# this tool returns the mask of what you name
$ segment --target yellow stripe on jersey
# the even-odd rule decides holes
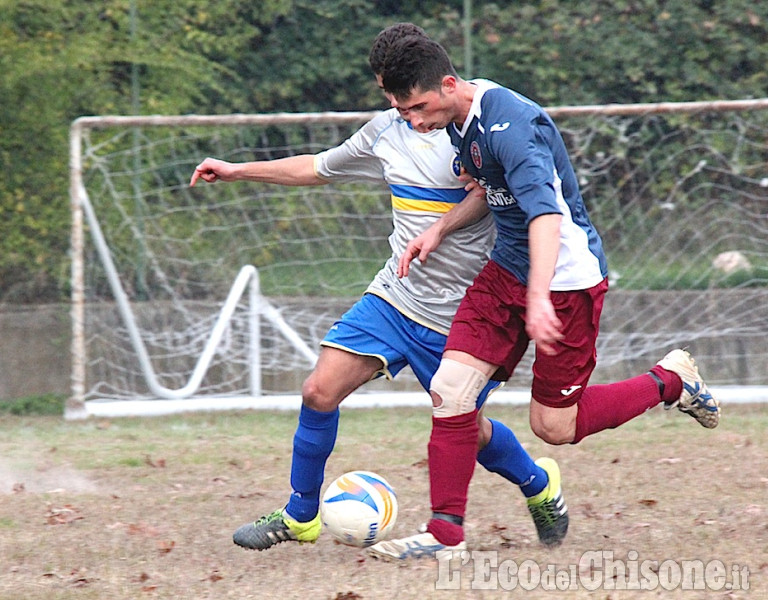
[[[421,212],[446,213],[452,209],[456,204],[451,202],[446,202],[427,200],[419,200],[399,197],[391,195],[393,209],[411,212]]]

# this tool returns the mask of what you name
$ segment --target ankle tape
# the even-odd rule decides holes
[[[463,517],[458,516],[444,513],[436,512],[432,512],[432,519],[442,520],[459,526],[463,526]]]
[[[653,372],[649,371],[648,373],[655,382],[656,383],[660,393],[660,396],[663,401],[665,389],[665,385],[661,378]]]

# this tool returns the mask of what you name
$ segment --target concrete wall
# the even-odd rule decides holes
[[[69,394],[70,368],[70,322],[69,305],[15,306],[0,306],[0,400],[49,393]]]
[[[678,340],[680,331],[689,331],[691,319],[706,335],[691,340],[691,349],[705,369],[707,380],[713,384],[736,383],[747,385],[768,385],[768,293],[763,289],[698,292],[629,292],[618,290],[608,293],[601,323],[601,340],[615,335],[614,341],[633,346],[632,332],[641,329],[658,335],[658,347],[669,347],[665,335]],[[49,393],[70,394],[70,349],[71,327],[68,305],[15,306],[0,306],[0,400]],[[610,357],[601,354],[592,381],[598,383],[619,380],[641,373],[658,359],[657,348],[644,353],[642,348],[632,348],[632,353],[639,359],[611,365]],[[274,373],[264,372],[265,390],[280,384],[287,391],[296,391],[307,372]],[[737,320],[745,320],[751,324],[751,331],[743,335],[706,334],[709,324],[713,332],[720,330],[722,325]],[[371,385],[375,389],[416,389],[417,385],[403,381],[390,382],[380,381]],[[509,385],[527,385],[530,370],[521,368]],[[333,312],[339,316],[351,300]],[[671,313],[660,308],[673,306]]]

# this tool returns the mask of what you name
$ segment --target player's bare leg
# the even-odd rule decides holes
[[[359,355],[331,347],[322,347],[315,368],[305,381],[302,387],[302,400],[304,405],[316,411],[327,412],[335,410],[344,399],[364,384],[371,380],[382,367],[381,360],[375,357]]]
[[[241,526],[233,535],[233,543],[248,549],[264,550],[285,541],[293,541],[314,543],[318,539],[322,526],[318,510],[320,489],[323,480],[325,463],[335,443],[338,418],[338,406],[347,396],[372,378],[382,367],[381,361],[374,357],[358,355],[334,348],[323,347],[315,368],[302,387],[303,404],[294,441],[291,485],[294,490],[287,506],[276,510],[255,521]]]
[[[680,348],[670,352],[645,374],[610,384],[592,385],[583,390],[572,405],[560,407],[546,406],[533,398],[530,409],[530,421],[532,430],[538,437],[551,444],[577,443],[586,437],[604,430],[618,427],[662,402],[666,408],[676,407],[681,411],[690,415],[705,428],[713,428],[718,425],[720,414],[719,402],[710,392],[690,354]],[[568,390],[561,390],[564,396]]]
[[[576,429],[576,420],[578,405],[574,405],[567,407],[551,407],[540,403],[532,398],[530,406],[529,417],[531,429],[537,436],[548,443],[555,445],[565,444],[573,441]]]
[[[478,437],[478,451],[483,449],[489,442],[492,436],[493,428],[491,420],[484,415],[485,404],[478,412],[477,420],[479,428]]]

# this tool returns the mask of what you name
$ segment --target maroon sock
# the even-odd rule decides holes
[[[649,371],[652,373],[662,382],[664,389],[661,400],[666,403],[670,403],[678,400],[683,390],[683,386],[681,378],[675,373],[665,369],[658,365],[656,365]]]
[[[662,400],[658,384],[648,373],[624,381],[603,385],[588,386],[579,400],[577,413],[575,438],[572,443],[577,443],[588,436],[606,429],[615,428],[632,419],[656,405]],[[667,389],[665,397],[671,393],[665,377],[662,381]]]
[[[427,531],[433,535],[439,542],[448,546],[455,546],[464,540],[463,526],[449,522],[445,520],[432,518],[428,523],[427,527]]]
[[[476,460],[478,432],[477,411],[471,413],[447,418],[433,418],[433,427],[428,447],[428,454],[431,500],[433,512],[449,515],[463,519],[466,509],[468,488],[473,473]],[[440,543],[451,546],[458,544],[464,539],[463,526],[445,520],[433,518],[429,521],[427,529]]]

